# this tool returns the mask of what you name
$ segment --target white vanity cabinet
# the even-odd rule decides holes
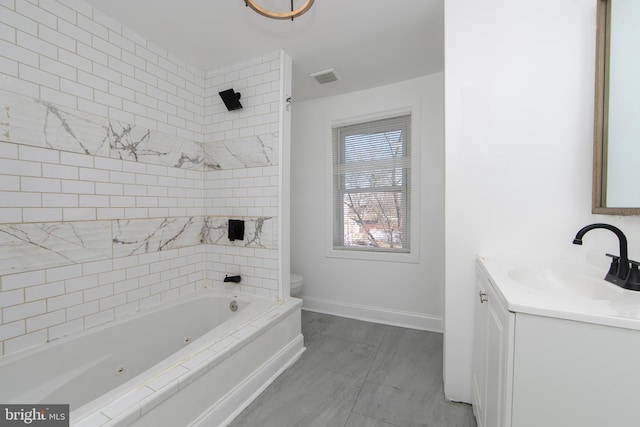
[[[499,427],[511,425],[511,406],[512,370],[514,339],[514,313],[509,312],[497,291],[483,270],[479,266],[477,270],[476,283],[476,297],[474,317],[473,378],[472,404],[478,427]]]
[[[610,306],[614,302],[593,300],[584,303],[584,313],[577,310],[563,312],[555,299],[540,299],[530,305],[524,302],[535,300],[533,294],[517,295],[505,277],[488,262],[479,261],[477,270],[473,358],[472,404],[479,427],[623,427],[640,426],[640,330],[633,321],[625,323],[611,317],[599,324],[593,314],[602,305]],[[627,305],[627,318],[640,317],[640,304]]]

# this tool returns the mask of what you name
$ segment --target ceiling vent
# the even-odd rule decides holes
[[[339,78],[334,68],[325,70],[321,71],[310,74],[311,77],[315,78],[318,83],[324,84],[339,80]]]

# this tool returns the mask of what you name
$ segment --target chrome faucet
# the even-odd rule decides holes
[[[582,245],[582,237],[589,231],[595,229],[606,229],[612,231],[619,238],[619,256],[609,254],[605,254],[612,258],[611,265],[604,279],[626,289],[635,290],[640,290],[640,276],[639,263],[628,258],[628,249],[626,235],[618,228],[609,224],[601,223],[595,223],[584,227],[578,231],[573,241],[573,244]]]

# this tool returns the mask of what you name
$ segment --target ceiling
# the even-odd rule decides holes
[[[283,48],[293,59],[293,100],[311,99],[374,87],[442,71],[444,66],[444,45],[443,0],[317,0],[307,13],[295,19],[282,21],[265,18],[247,7],[242,0],[87,0],[91,5],[120,22],[149,41],[174,54],[188,63],[206,71]],[[341,80],[321,85],[308,74],[334,67]],[[258,4],[276,11],[290,10],[290,0],[255,0]],[[300,6],[303,0],[294,0],[294,7]]]

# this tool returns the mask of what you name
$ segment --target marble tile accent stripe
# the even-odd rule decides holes
[[[214,217],[210,216],[205,218],[201,234],[201,242],[207,244],[211,244],[257,248],[272,249],[277,248],[276,236],[274,227],[276,219],[272,217],[235,218],[245,220],[245,239],[232,241],[228,240],[228,218],[224,217]]]
[[[203,171],[212,170],[245,168],[276,165],[278,133],[269,133],[204,144],[193,140],[178,137],[142,127],[58,106],[42,100],[25,97],[0,90],[0,141],[10,142],[65,151],[171,167]]]
[[[98,221],[94,222],[85,222],[5,224],[0,224],[0,275],[36,270],[110,258],[112,250],[110,241],[111,235],[111,224],[107,221]]]
[[[201,217],[170,217],[155,219],[42,223],[0,224],[0,276],[37,270],[142,254],[199,245],[203,226]]]
[[[278,156],[277,150],[278,132],[274,133],[269,133],[217,142],[209,142],[205,144],[205,156],[212,164],[209,165],[210,169],[234,169],[276,165]]]
[[[171,218],[136,220],[117,220],[113,222],[113,257],[127,256],[160,251],[199,244],[202,225],[202,219],[198,217],[189,217],[187,218]]]
[[[93,115],[61,108],[47,102],[17,95],[1,90],[0,140],[4,141],[93,155],[104,156],[109,156],[108,129],[108,122]]]

